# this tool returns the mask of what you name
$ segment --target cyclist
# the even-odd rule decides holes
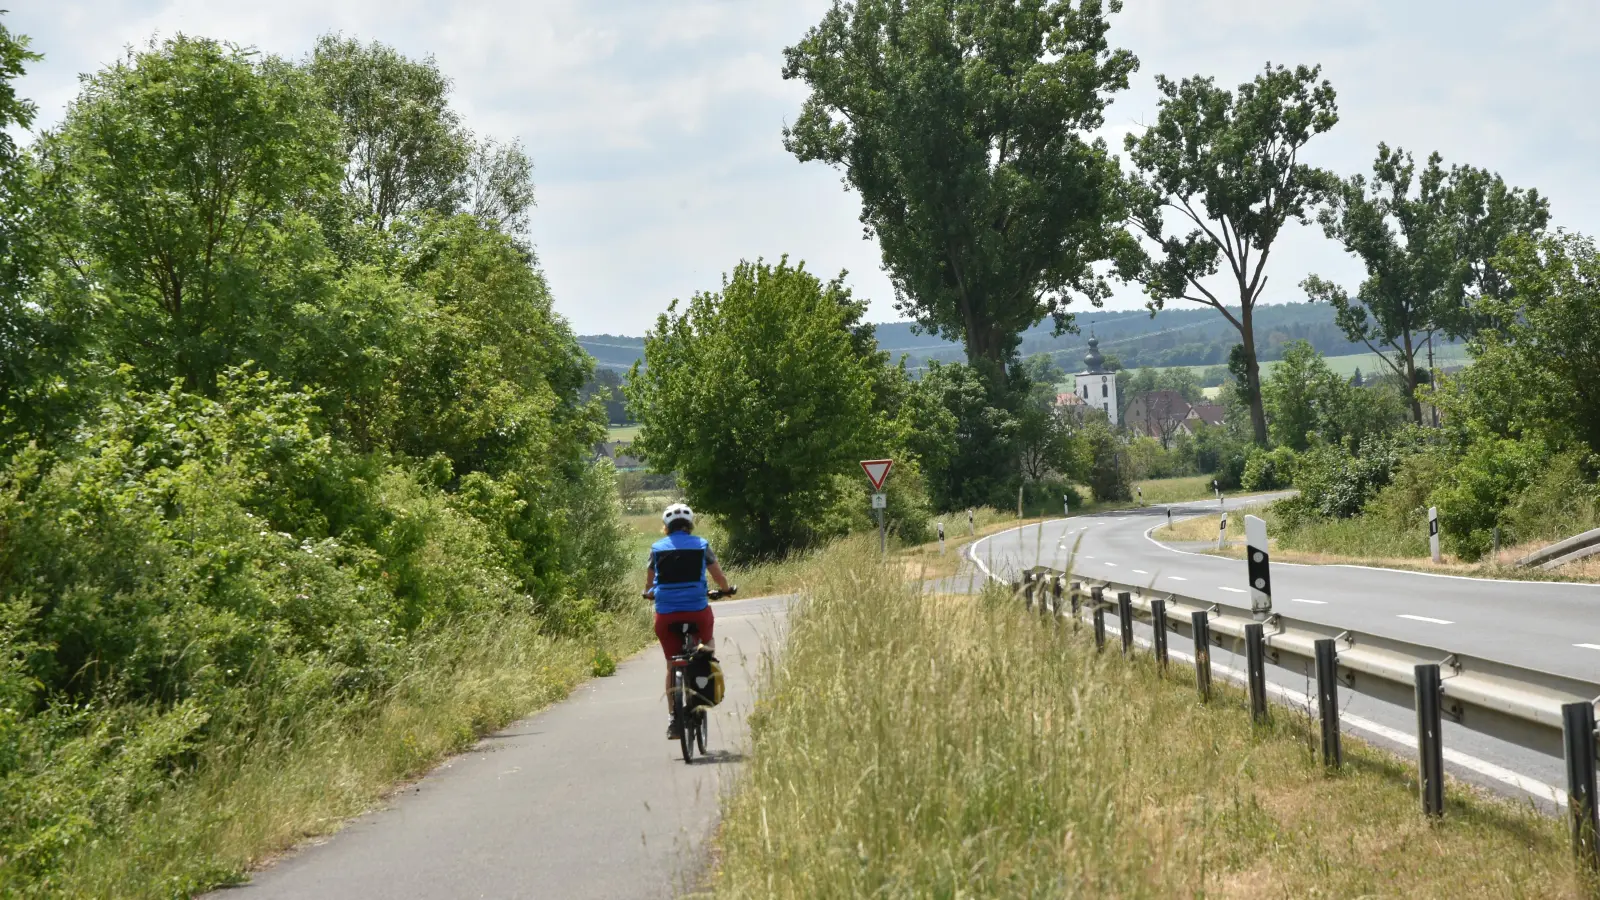
[[[694,513],[686,504],[674,503],[663,512],[665,536],[652,545],[646,572],[645,595],[654,598],[654,628],[667,662],[666,685],[669,709],[668,740],[678,740],[680,727],[676,717],[672,716],[673,656],[682,649],[681,637],[670,630],[673,625],[687,621],[695,624],[700,642],[709,650],[713,649],[714,617],[709,605],[707,574],[723,592],[733,592],[717,561],[714,551],[706,540],[693,534]]]

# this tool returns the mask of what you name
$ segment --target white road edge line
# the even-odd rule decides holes
[[[1450,620],[1445,620],[1433,617],[1405,614],[1400,614],[1396,616],[1405,619],[1443,625],[1450,625],[1455,623]]]

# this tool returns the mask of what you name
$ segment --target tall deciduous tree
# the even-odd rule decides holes
[[[1357,174],[1342,185],[1319,217],[1327,234],[1364,262],[1368,276],[1355,293],[1314,275],[1302,283],[1310,298],[1330,303],[1346,336],[1372,350],[1400,380],[1415,423],[1423,420],[1416,388],[1425,381],[1416,364],[1426,342],[1438,331],[1467,331],[1475,319],[1468,311],[1468,295],[1487,289],[1504,294],[1506,280],[1492,261],[1502,240],[1512,234],[1534,234],[1548,221],[1548,205],[1537,192],[1508,188],[1501,177],[1471,167],[1457,166],[1445,171],[1440,155],[1433,154],[1419,175],[1412,155],[1380,143],[1371,181]]]
[[[60,256],[73,268],[80,285],[98,294],[105,309],[94,319],[112,359],[133,364],[148,384],[180,377],[190,391],[210,393],[221,370],[249,359],[264,361],[276,355],[288,309],[314,289],[325,254],[316,226],[300,210],[333,186],[337,174],[336,125],[303,75],[290,64],[225,43],[179,36],[151,46],[87,79],[58,133],[45,137],[42,150],[48,186],[64,208]]]
[[[449,105],[450,82],[430,56],[416,61],[377,41],[367,44],[332,34],[321,37],[306,66],[323,93],[324,100],[342,122],[344,172],[343,189],[354,203],[361,219],[381,229],[401,215],[422,211],[453,212],[468,199],[465,178],[473,164],[473,141]]]
[[[1119,271],[1144,285],[1153,310],[1177,298],[1213,307],[1240,332],[1241,395],[1248,400],[1254,441],[1265,446],[1268,435],[1260,394],[1260,375],[1252,314],[1267,285],[1265,269],[1275,241],[1290,218],[1306,223],[1312,210],[1336,184],[1334,177],[1299,160],[1298,153],[1313,136],[1326,132],[1337,122],[1335,93],[1328,81],[1318,81],[1320,67],[1287,68],[1270,66],[1235,93],[1216,87],[1212,78],[1194,77],[1176,83],[1159,75],[1157,81],[1162,97],[1156,124],[1140,134],[1125,138],[1136,173],[1130,185],[1131,222],[1156,248],[1136,248],[1120,261]],[[1208,283],[1225,261],[1233,283],[1225,290]],[[1190,230],[1180,235],[1168,229],[1173,223]]]
[[[860,309],[840,280],[826,283],[784,259],[777,264],[741,262],[717,292],[697,293],[680,313],[676,301],[646,336],[644,366],[636,363],[627,382],[628,403],[644,427],[634,445],[658,471],[678,471],[688,499],[697,509],[715,514],[728,525],[738,553],[772,556],[808,542],[831,507],[839,476],[850,474],[859,460],[881,451],[873,437],[885,434],[874,418],[873,389],[880,358],[860,353],[852,331]]]
[[[927,329],[964,342],[969,360],[998,389],[1023,331],[1052,313],[1064,327],[1069,299],[1079,293],[1098,303],[1108,292],[1092,265],[1112,255],[1119,232],[1118,168],[1103,143],[1083,136],[1101,125],[1111,91],[1123,89],[1138,63],[1130,53],[1108,47],[1106,12],[1120,9],[1119,0],[1018,0],[860,0],[851,4],[837,0],[818,25],[786,53],[785,78],[800,78],[812,89],[798,119],[785,130],[785,144],[801,161],[821,160],[844,170],[846,182],[861,195],[864,229],[877,238],[902,311]]]
[[[49,370],[60,371],[63,345],[68,340],[27,297],[26,293],[36,272],[38,260],[37,204],[30,178],[30,161],[19,151],[9,130],[30,127],[36,114],[34,104],[16,95],[14,81],[23,74],[27,63],[43,58],[28,49],[29,39],[0,25],[0,441],[15,430],[31,431],[36,422],[21,398]]]

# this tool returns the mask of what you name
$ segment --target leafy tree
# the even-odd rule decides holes
[[[1029,386],[1024,403],[1017,416],[1015,433],[1020,472],[1025,481],[1039,482],[1051,474],[1066,475],[1074,474],[1075,443],[1073,439],[1074,419],[1056,403],[1057,392],[1054,382],[1038,382]]]
[[[1536,193],[1507,188],[1501,177],[1458,165],[1445,172],[1440,155],[1432,154],[1419,177],[1412,155],[1380,143],[1370,185],[1360,174],[1341,185],[1319,217],[1327,234],[1364,262],[1369,275],[1353,296],[1343,288],[1313,275],[1302,284],[1312,299],[1330,303],[1336,311],[1336,320],[1350,340],[1363,342],[1400,379],[1415,423],[1423,422],[1417,387],[1424,382],[1416,360],[1434,334],[1449,327],[1460,328],[1471,317],[1464,313],[1468,291],[1492,284],[1498,291],[1505,280],[1490,261],[1505,236],[1538,232],[1548,219],[1547,203]]]
[[[1328,440],[1329,423],[1334,421],[1344,400],[1343,393],[1348,387],[1307,342],[1299,341],[1290,345],[1281,361],[1277,363],[1263,386],[1264,404],[1268,414],[1270,433],[1275,444],[1303,452],[1311,445],[1314,435]]]
[[[1052,355],[1047,353],[1038,353],[1030,356],[1024,361],[1022,369],[1031,384],[1038,385],[1043,384],[1053,388],[1067,378],[1067,374],[1055,361]]]
[[[720,518],[729,528],[733,553],[768,557],[806,544],[816,537],[811,528],[832,506],[837,477],[851,472],[859,460],[879,452],[885,431],[873,415],[873,361],[858,354],[850,328],[858,314],[841,279],[825,283],[785,258],[777,264],[743,262],[725,277],[720,291],[697,293],[680,313],[676,300],[646,336],[644,360],[633,367],[625,392],[643,427],[636,445],[658,470],[676,470],[691,505]]]
[[[802,161],[820,160],[840,168],[863,201],[862,224],[879,242],[902,311],[933,332],[964,341],[969,364],[981,371],[992,390],[1004,386],[1003,368],[1015,355],[1019,333],[1051,314],[1065,327],[1069,297],[1078,292],[1098,303],[1109,291],[1092,266],[1111,256],[1118,237],[1117,167],[1103,143],[1082,136],[1102,125],[1109,92],[1125,88],[1137,60],[1107,44],[1106,4],[1096,0],[1002,3],[991,0],[836,0],[819,24],[786,53],[785,78],[803,79],[812,91],[796,121],[784,131],[786,147]]]
[[[40,241],[37,200],[30,160],[17,149],[11,130],[31,127],[37,109],[33,103],[16,95],[14,83],[24,73],[26,64],[43,58],[29,50],[28,36],[15,34],[0,24],[0,442],[15,432],[35,433],[48,417],[37,386],[62,372],[72,339],[35,303],[28,302],[28,294],[40,271]]]
[[[366,44],[331,33],[320,38],[305,67],[341,124],[344,193],[354,202],[359,219],[383,229],[399,216],[422,211],[450,214],[469,198],[487,214],[496,202],[482,203],[477,189],[494,183],[497,168],[510,168],[510,181],[526,181],[515,171],[526,158],[497,157],[492,148],[485,148],[485,157],[475,161],[472,140],[449,105],[450,81],[439,69],[431,56],[417,62],[378,42]],[[467,197],[464,178],[475,169],[473,196]],[[490,187],[484,194],[492,198],[497,191]]]
[[[44,139],[46,183],[64,209],[61,257],[69,263],[62,283],[93,290],[105,310],[93,316],[111,359],[131,364],[148,385],[179,378],[191,392],[211,392],[222,369],[250,359],[274,359],[291,306],[311,296],[326,255],[314,223],[297,209],[333,183],[335,124],[318,103],[315,90],[292,65],[224,43],[180,36],[152,46],[87,79],[58,132]]]
[[[1089,486],[1094,499],[1099,502],[1120,502],[1132,499],[1131,467],[1126,460],[1116,433],[1106,421],[1097,418],[1083,428],[1084,449],[1088,459]]]
[[[1485,297],[1474,305],[1474,314],[1499,324],[1497,329],[1482,332],[1474,348],[1475,363],[1440,388],[1435,401],[1456,419],[1491,434],[1542,440],[1558,448],[1579,440],[1593,452],[1600,452],[1600,301],[1600,255],[1591,239],[1563,231],[1539,238],[1513,236],[1494,265],[1508,281],[1508,298]]]
[[[1241,335],[1237,371],[1242,398],[1248,403],[1254,441],[1264,446],[1269,435],[1260,396],[1260,374],[1254,324],[1255,306],[1266,286],[1265,268],[1276,240],[1288,219],[1308,222],[1309,210],[1323,199],[1335,183],[1334,177],[1299,160],[1298,154],[1313,136],[1329,131],[1337,121],[1335,93],[1328,81],[1317,82],[1320,67],[1288,69],[1271,66],[1235,93],[1217,88],[1211,78],[1193,77],[1176,83],[1160,75],[1156,80],[1162,96],[1156,124],[1140,135],[1128,135],[1125,144],[1136,172],[1129,187],[1130,221],[1155,247],[1154,253],[1135,246],[1119,262],[1119,272],[1143,284],[1153,310],[1176,298],[1207,305],[1221,314]],[[1206,284],[1219,271],[1225,259],[1236,292],[1232,298]],[[1169,231],[1169,217],[1191,229],[1181,236]]]
[[[466,210],[481,221],[491,225],[508,234],[521,235],[528,231],[530,211],[535,202],[531,162],[519,140],[504,145],[489,139],[475,147],[465,176]]]
[[[916,398],[917,428],[907,437],[908,446],[923,462],[932,501],[938,509],[953,510],[985,505],[1003,506],[1015,500],[1017,464],[1015,445],[1017,414],[1008,407],[996,404],[982,375],[968,365],[933,363],[922,379],[911,386],[911,396]]]

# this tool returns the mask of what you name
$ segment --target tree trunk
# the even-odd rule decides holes
[[[1405,397],[1410,407],[1414,423],[1421,426],[1423,420],[1420,402],[1417,396],[1417,379],[1415,361],[1415,353],[1409,331],[1404,334],[1404,356],[1405,380],[1404,389]]]
[[[1260,370],[1254,342],[1253,329],[1252,304],[1244,303],[1241,307],[1240,328],[1242,343],[1245,349],[1246,375],[1246,388],[1249,394],[1249,401],[1253,438],[1257,445],[1265,448],[1268,444],[1267,424],[1265,418],[1261,386]]]

